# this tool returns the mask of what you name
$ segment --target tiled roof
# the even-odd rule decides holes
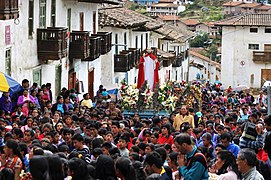
[[[254,8],[261,5],[260,3],[246,3],[241,5],[238,7],[247,8]]]
[[[178,4],[168,3],[156,3],[158,4],[153,4],[152,7],[179,7],[179,5]]]
[[[258,10],[270,10],[271,9],[271,5],[263,5],[256,8]]]
[[[165,38],[173,40],[177,42],[184,42],[190,38],[196,35],[192,32],[178,26],[175,26],[166,24],[159,29],[153,30],[157,33],[165,36]]]
[[[244,3],[242,2],[234,2],[230,1],[232,2],[227,2],[223,4],[223,6],[227,6],[232,7],[238,6]]]
[[[189,26],[193,25],[196,25],[200,23],[199,20],[195,19],[185,19],[187,20],[182,20],[180,21],[186,25],[191,25]]]
[[[189,55],[198,57],[199,58],[207,62],[220,68],[221,66],[221,64],[216,62],[205,56],[194,51],[189,50]]]
[[[221,26],[269,26],[270,28],[271,24],[271,14],[244,14],[246,15],[242,15],[236,16],[223,20],[217,22],[216,25]]]
[[[184,42],[195,35],[194,33],[183,28],[173,26],[166,24],[161,21],[156,20],[144,15],[128,9],[127,8],[119,7],[113,7],[109,8],[105,8],[99,9],[99,26],[103,27],[104,26],[112,26],[125,29],[128,28],[134,28],[136,29],[143,28],[147,30],[150,30],[162,35],[166,38],[170,39],[176,42]]]
[[[123,7],[109,7],[111,8],[107,8],[99,9],[99,25],[102,26],[114,26],[122,28],[127,28],[142,27],[149,30],[155,29],[160,27],[164,24],[149,17]]]
[[[158,15],[160,19],[162,19],[164,21],[172,21],[177,20],[175,21],[180,20],[180,17],[175,15],[174,15]]]

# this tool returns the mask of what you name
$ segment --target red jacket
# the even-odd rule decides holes
[[[172,145],[174,142],[174,140],[172,136],[170,135],[166,137],[162,136],[162,134],[159,134],[158,143],[161,144],[167,144]]]

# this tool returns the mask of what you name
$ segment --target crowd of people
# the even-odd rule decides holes
[[[211,87],[207,81],[202,88],[202,97],[200,109],[196,109],[183,105],[167,116],[155,116],[149,119],[141,117],[140,113],[135,112],[133,116],[124,116],[118,103],[110,100],[110,96],[101,85],[94,99],[87,93],[83,95],[83,99],[79,99],[74,89],[69,90],[64,87],[54,102],[50,82],[40,87],[35,83],[30,87],[29,81],[25,79],[22,83],[23,91],[11,95],[5,91],[0,99],[0,180],[20,180],[60,180],[64,179],[81,180],[99,179],[104,180],[176,180],[180,179],[189,180],[238,180],[256,180],[271,179],[270,173],[271,167],[271,116],[267,115],[266,95],[262,92],[256,97],[242,91],[236,92],[230,88],[223,90],[216,86]]]

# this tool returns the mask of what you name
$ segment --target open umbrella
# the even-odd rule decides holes
[[[0,91],[3,92],[8,92],[9,89],[10,91],[10,93],[13,94],[22,90],[23,88],[19,83],[12,78],[6,74],[2,72],[0,72]]]

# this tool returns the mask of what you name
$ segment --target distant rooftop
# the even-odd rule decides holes
[[[241,15],[232,17],[227,19],[222,20],[217,22],[216,25],[221,26],[269,26],[270,28],[271,24],[271,14],[244,14],[246,15]]]
[[[223,4],[223,6],[227,6],[232,7],[238,6],[244,3],[242,2],[234,2],[230,1],[232,2],[227,2]]]

